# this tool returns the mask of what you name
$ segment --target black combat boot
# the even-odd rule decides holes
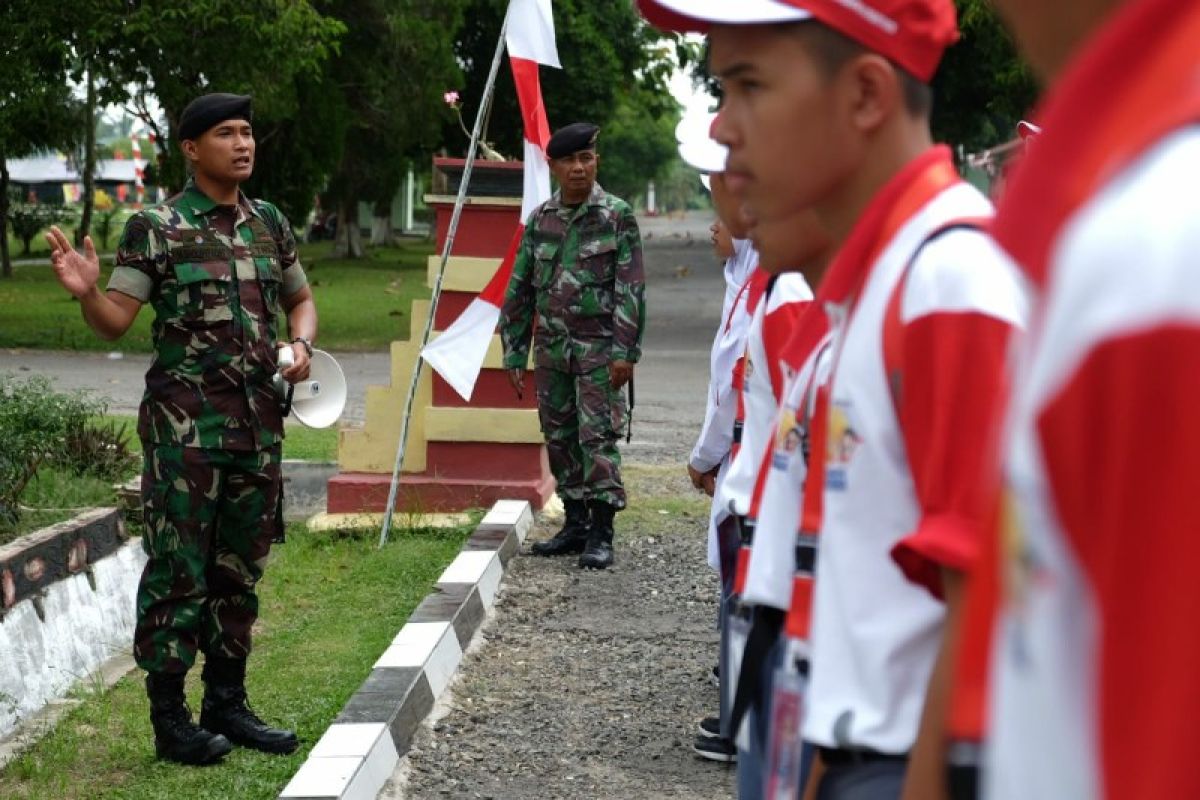
[[[616,507],[601,501],[592,501],[590,505],[592,525],[585,548],[578,562],[579,568],[604,569],[612,565],[614,559],[612,543],[614,534],[613,523]]]
[[[551,539],[533,544],[530,551],[535,555],[544,556],[552,556],[581,553],[586,545],[591,527],[587,504],[582,500],[563,499],[567,517],[563,528]]]
[[[248,706],[244,683],[246,663],[243,659],[207,657],[202,675],[206,687],[200,720],[202,726],[222,734],[235,744],[269,753],[286,754],[293,752],[298,746],[296,732],[269,727]]]
[[[232,744],[225,736],[212,733],[193,723],[190,710],[186,706],[184,692],[184,675],[149,672],[146,678],[146,686],[151,708],[150,716],[155,736],[155,750],[158,758],[190,765],[210,764],[220,760],[232,750]]]

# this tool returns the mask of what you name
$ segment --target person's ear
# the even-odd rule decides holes
[[[183,141],[181,144],[181,149],[188,161],[194,162],[198,160],[197,146],[195,140],[188,139]]]
[[[854,128],[862,133],[871,133],[879,128],[894,114],[899,110],[902,103],[902,88],[896,68],[885,57],[872,53],[866,53],[859,56],[846,65],[839,76],[838,89],[846,94],[850,115],[850,121]]]

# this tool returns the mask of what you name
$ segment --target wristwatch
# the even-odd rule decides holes
[[[300,343],[304,346],[307,356],[311,359],[313,351],[312,343],[307,339],[303,337],[296,337],[290,340],[290,344]]]

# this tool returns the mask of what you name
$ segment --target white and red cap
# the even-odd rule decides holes
[[[954,0],[636,0],[640,12],[653,26],[672,31],[705,33],[715,25],[774,24],[816,20],[888,58],[924,82],[931,80],[946,49],[959,38]]]
[[[728,148],[716,141],[711,135],[717,119],[717,112],[686,116],[676,128],[676,136],[679,143],[679,155],[685,163],[704,174],[711,174],[724,172],[728,155]]]

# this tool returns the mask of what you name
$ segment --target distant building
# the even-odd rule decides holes
[[[82,177],[62,155],[45,155],[28,158],[7,160],[7,166],[10,176],[10,184],[18,188],[18,195],[24,199],[32,192],[39,202],[56,203],[67,203],[78,202],[82,192]],[[98,161],[95,176],[95,185],[116,199],[136,198],[137,162],[126,159],[105,159]]]

